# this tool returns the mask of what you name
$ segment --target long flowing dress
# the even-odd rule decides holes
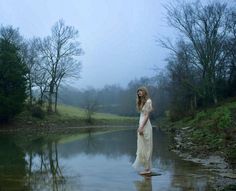
[[[144,130],[143,135],[139,135],[139,133],[137,133],[137,147],[136,158],[132,166],[137,170],[141,170],[141,168],[147,169],[151,169],[152,165],[152,161],[151,160],[152,156],[153,144],[153,139],[152,126],[149,119],[148,119],[144,127]],[[152,110],[152,103],[151,99],[148,99],[144,105],[140,113],[139,124],[139,126],[143,122],[145,114],[150,113]]]

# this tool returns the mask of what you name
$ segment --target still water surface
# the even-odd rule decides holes
[[[0,134],[0,191],[16,190],[49,191],[81,191],[161,191],[204,191],[211,190],[210,185],[214,178],[214,175],[209,173],[204,167],[194,163],[183,160],[168,150],[169,138],[160,130],[154,129],[154,134],[153,171],[162,175],[147,178],[140,176],[131,166],[135,158],[136,146],[136,129],[131,129],[119,130],[107,130],[95,131],[91,129],[81,130],[71,133],[57,133],[44,135],[34,134]]]

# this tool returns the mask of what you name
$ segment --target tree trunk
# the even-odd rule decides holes
[[[58,94],[58,90],[59,86],[56,86],[55,98],[54,109],[56,113],[57,111],[57,104]]]
[[[52,99],[54,86],[51,81],[49,92],[48,105],[48,109],[46,110],[50,113],[54,112],[53,111],[52,106]]]
[[[30,97],[29,103],[31,107],[32,105],[32,83],[30,78],[29,83],[29,99]]]

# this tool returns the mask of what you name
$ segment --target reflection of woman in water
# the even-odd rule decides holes
[[[140,181],[135,181],[134,183],[136,187],[137,191],[152,191],[152,181],[151,177],[146,178],[148,177],[144,178],[144,180]]]
[[[136,104],[137,108],[140,113],[139,126],[137,132],[137,148],[136,157],[135,161],[132,166],[136,169],[139,170],[141,167],[144,168],[144,171],[139,173],[142,175],[146,175],[151,174],[151,162],[153,145],[152,130],[152,126],[149,119],[149,114],[152,110],[152,102],[150,98],[149,97],[147,89],[144,87],[140,87],[137,91],[137,99]]]

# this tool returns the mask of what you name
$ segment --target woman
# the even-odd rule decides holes
[[[149,115],[152,110],[152,102],[150,98],[149,99],[148,91],[146,87],[139,87],[137,91],[137,95],[136,104],[137,108],[140,113],[139,124],[139,126],[137,130],[137,148],[136,157],[135,161],[132,166],[136,169],[139,170],[141,167],[144,168],[144,171],[139,173],[142,175],[150,175],[151,173],[151,162],[153,145],[152,130],[152,126],[149,119]]]

